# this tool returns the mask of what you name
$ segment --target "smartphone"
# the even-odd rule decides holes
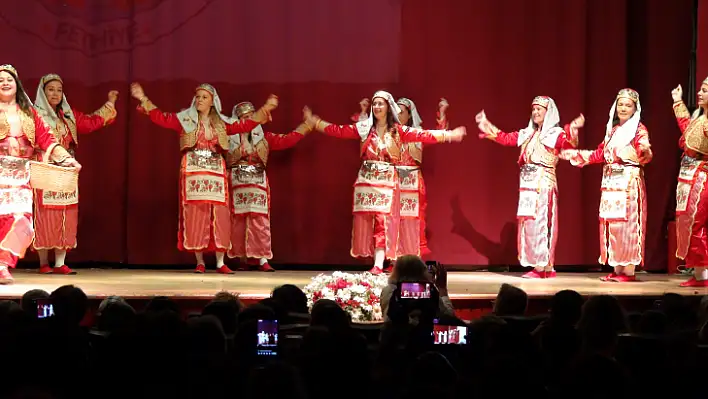
[[[53,305],[51,299],[46,298],[44,299],[39,299],[35,300],[36,307],[37,311],[37,318],[40,319],[46,318],[54,316],[54,310]]]
[[[259,356],[272,357],[278,355],[278,320],[258,320],[257,322],[257,337],[256,354]]]
[[[437,270],[438,266],[438,262],[436,261],[425,261],[426,264],[428,272],[434,276]]]
[[[421,283],[401,282],[400,285],[400,298],[405,299],[429,299],[431,296],[431,283]]]
[[[463,345],[467,344],[468,327],[466,326],[448,325],[440,324],[436,318],[433,325],[432,337],[434,345]]]

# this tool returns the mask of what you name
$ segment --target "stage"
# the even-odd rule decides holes
[[[237,272],[231,275],[222,275],[210,270],[206,274],[198,275],[189,270],[78,269],[78,274],[73,276],[41,275],[31,269],[14,270],[15,284],[0,287],[0,299],[18,300],[26,291],[38,288],[50,292],[62,285],[73,284],[83,289],[91,300],[92,307],[96,307],[103,298],[112,295],[122,296],[139,307],[153,296],[166,296],[178,301],[191,311],[198,311],[216,293],[223,290],[238,293],[245,303],[252,303],[269,296],[273,288],[283,284],[293,284],[303,287],[315,276],[322,272],[308,271],[279,271],[274,273],[252,272]],[[640,281],[632,283],[606,283],[599,280],[603,273],[559,273],[555,279],[531,280],[520,278],[521,273],[497,273],[485,271],[472,272],[448,272],[448,281],[450,296],[461,317],[471,319],[491,310],[495,298],[501,284],[508,283],[523,289],[530,296],[529,313],[541,313],[547,311],[549,299],[558,291],[565,289],[573,289],[585,296],[608,294],[618,296],[626,307],[643,306],[664,294],[670,292],[688,296],[700,296],[708,294],[708,289],[694,289],[682,288],[677,285],[687,276],[643,273],[638,275]]]

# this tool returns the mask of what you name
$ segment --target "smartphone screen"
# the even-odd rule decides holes
[[[37,314],[37,318],[41,319],[54,316],[54,310],[53,305],[50,299],[36,299]]]
[[[462,345],[467,344],[467,339],[468,327],[466,326],[444,325],[438,324],[436,319],[433,326],[433,345]]]
[[[277,356],[278,352],[278,320],[257,320],[257,356]]]
[[[403,299],[429,299],[431,296],[431,283],[418,283],[402,282],[401,284],[400,297]]]

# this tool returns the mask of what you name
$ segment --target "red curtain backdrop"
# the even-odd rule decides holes
[[[698,0],[698,31],[697,54],[697,75],[696,79],[698,84],[699,84],[708,77],[708,3],[704,0]]]
[[[629,85],[638,90],[656,158],[645,170],[649,197],[647,269],[664,269],[666,264],[666,213],[675,189],[678,132],[671,110],[670,89],[685,80],[690,49],[692,0],[661,1],[575,0],[472,0],[360,0],[355,2],[323,0],[282,0],[277,3],[240,0],[115,0],[95,3],[83,0],[7,0],[0,13],[5,50],[33,99],[40,76],[53,71],[65,77],[65,92],[72,106],[87,113],[101,105],[110,89],[120,89],[118,121],[111,126],[81,138],[78,157],[84,166],[80,180],[79,248],[69,255],[69,262],[91,261],[136,264],[192,264],[192,256],[176,251],[179,152],[177,134],[155,126],[135,111],[136,102],[129,97],[129,82],[140,81],[151,100],[165,111],[178,111],[189,106],[195,85],[206,81],[216,86],[228,115],[236,102],[249,100],[260,106],[270,92],[280,95],[281,104],[266,130],[285,133],[298,124],[304,104],[328,121],[347,124],[360,99],[381,88],[415,100],[426,127],[434,127],[435,107],[441,96],[449,100],[451,125],[467,125],[470,134],[464,143],[431,146],[425,149],[423,169],[429,192],[428,221],[430,246],[439,261],[460,266],[516,263],[515,217],[518,181],[517,150],[477,139],[473,116],[482,109],[502,130],[516,130],[527,125],[532,97],[540,94],[554,97],[565,124],[582,112],[587,119],[579,144],[592,149],[603,139],[607,114],[618,90]],[[272,187],[272,233],[275,264],[360,264],[349,256],[352,185],[360,163],[357,142],[339,140],[314,133],[291,150],[273,153],[267,169]],[[563,162],[558,166],[560,231],[556,263],[561,266],[596,264],[598,253],[598,209],[601,166],[578,169]]]

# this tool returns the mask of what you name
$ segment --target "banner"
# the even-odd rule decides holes
[[[38,78],[50,72],[58,73],[66,80],[79,80],[89,85],[110,81],[137,80],[171,80],[184,79],[241,84],[270,82],[275,83],[297,83],[315,81],[338,83],[397,82],[401,23],[401,0],[125,0],[4,0],[0,12],[0,32],[11,59],[1,59],[0,63],[13,63],[23,79]]]

